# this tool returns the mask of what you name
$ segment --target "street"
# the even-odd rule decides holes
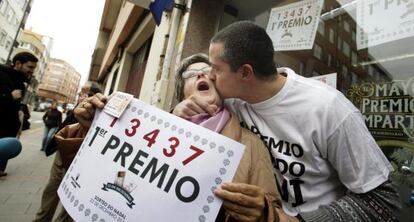
[[[31,112],[31,128],[23,132],[20,138],[23,148],[21,153],[16,157],[8,161],[6,171],[8,175],[4,177],[0,177],[0,221],[28,222],[32,220],[40,205],[42,191],[48,179],[50,169],[54,156],[46,157],[44,153],[40,151],[42,136],[43,138],[43,130],[44,126],[42,120],[43,112]]]

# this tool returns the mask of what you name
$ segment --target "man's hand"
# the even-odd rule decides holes
[[[218,108],[216,104],[210,104],[214,101],[209,101],[203,98],[196,94],[197,95],[192,95],[187,98],[176,105],[173,111],[173,114],[177,116],[185,119],[189,119],[192,116],[201,113],[208,113],[212,115],[216,112]]]
[[[16,89],[11,92],[13,100],[16,100],[21,98],[22,96],[22,90]]]
[[[87,98],[78,105],[74,110],[74,114],[79,123],[85,128],[87,129],[91,126],[94,116],[96,108],[101,109],[104,107],[108,99],[107,97],[100,93],[98,93],[93,96],[88,98]]]
[[[214,191],[215,195],[223,199],[223,206],[225,210],[229,213],[231,217],[238,221],[255,222],[260,220],[264,213],[265,203],[265,197],[264,190],[258,186],[241,183],[223,183],[219,188]]]

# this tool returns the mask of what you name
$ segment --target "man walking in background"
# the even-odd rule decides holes
[[[49,142],[49,141],[53,136],[58,128],[58,127],[62,122],[62,113],[57,109],[57,105],[55,101],[53,103],[49,110],[44,113],[43,119],[44,125],[45,123],[44,136],[42,142],[42,146],[41,151],[44,151]]]

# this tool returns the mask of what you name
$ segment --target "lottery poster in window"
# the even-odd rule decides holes
[[[392,41],[414,36],[414,1],[401,1],[379,0],[361,0],[357,2],[357,21],[358,25],[357,30],[357,48],[361,49],[381,44]],[[390,16],[383,16],[385,15],[392,15]]]
[[[323,0],[306,0],[294,3],[280,7],[273,8],[271,11],[268,24],[266,30],[273,42],[274,51],[300,50],[312,49],[316,34],[317,28],[319,23],[319,19],[323,4]]]
[[[99,222],[110,221],[214,221],[222,204],[221,200],[212,193],[222,182],[231,181],[234,175],[244,150],[244,145],[197,125],[156,108],[136,99],[132,100],[118,119],[104,111],[97,111],[93,123],[78,152],[67,172],[58,190],[59,197],[64,207],[75,221],[95,221]]]

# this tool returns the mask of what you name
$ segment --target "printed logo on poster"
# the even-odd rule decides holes
[[[318,24],[319,24],[319,19],[323,4],[323,0],[306,0],[280,7],[273,8],[271,11],[268,24],[266,30],[273,42],[274,50],[279,51],[295,50],[312,49],[315,38]]]
[[[223,182],[232,180],[244,150],[244,145],[202,127],[146,104],[134,98],[122,114],[118,112],[120,119],[106,112],[98,111],[95,115],[95,119],[77,154],[58,189],[58,193],[62,203],[70,215],[77,221],[91,220],[96,221],[170,221],[172,217],[177,221],[214,221],[221,206],[221,200],[214,195],[213,191]],[[111,104],[112,109],[117,107]]]
[[[390,82],[380,83],[365,83],[358,85],[354,85],[347,91],[347,95],[351,100],[359,109],[363,115],[368,128],[375,139],[380,146],[399,146],[414,149],[414,99],[412,95],[414,95],[414,77],[404,80],[395,80]]]
[[[404,38],[410,37],[414,35],[414,1],[388,0],[359,0],[357,3],[357,24],[359,25],[357,29],[357,48],[361,49]],[[391,17],[386,15],[393,15]]]

